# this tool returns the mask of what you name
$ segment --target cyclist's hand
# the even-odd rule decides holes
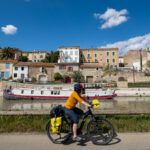
[[[94,106],[91,105],[89,106],[88,107],[88,108],[92,108]]]

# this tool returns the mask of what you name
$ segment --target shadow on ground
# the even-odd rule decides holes
[[[77,144],[77,145],[82,146],[86,146],[88,142],[91,142],[95,145],[105,145],[105,146],[109,145],[113,145],[118,143],[121,142],[121,139],[120,139],[116,137],[113,138],[111,142],[107,144],[103,144],[100,142],[98,141],[101,139],[91,137],[89,138],[88,139],[86,135],[81,135],[83,136],[79,136],[83,138],[82,139],[79,143],[78,141]],[[76,143],[76,141],[73,141],[71,137],[69,140],[62,144],[67,145],[69,145],[75,143]]]

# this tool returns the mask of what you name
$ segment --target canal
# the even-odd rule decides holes
[[[150,97],[116,97],[113,99],[103,99],[99,100],[100,102],[100,108],[97,109],[96,112],[101,111],[107,112],[108,111],[115,112],[119,111],[120,112],[131,112],[146,113],[150,113]],[[59,105],[59,104],[64,105],[66,101],[62,100],[35,100],[31,101],[27,100],[5,100],[1,95],[0,100],[0,111],[45,111],[49,112],[53,107]],[[87,108],[80,104],[77,106],[81,108],[84,110],[88,109]]]

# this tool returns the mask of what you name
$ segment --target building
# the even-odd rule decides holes
[[[33,78],[37,81],[39,82],[43,82],[52,81],[53,80],[54,72],[54,65],[56,64],[52,63],[42,63],[26,62],[19,62],[14,65],[13,74],[13,78],[14,80],[21,79],[27,79],[32,80]]]
[[[75,46],[71,47],[60,47],[59,49],[60,57],[58,61],[58,63],[79,63],[80,59],[79,61],[79,57],[80,47],[78,46]]]
[[[14,60],[0,60],[0,79],[6,79],[12,77],[13,68],[13,64],[14,64],[18,61]]]
[[[49,52],[47,51],[33,51],[31,52],[24,52],[23,51],[22,56],[27,56],[28,57],[28,61],[35,62],[41,62],[41,60],[45,59],[48,53],[49,55]]]
[[[144,71],[147,67],[146,63],[147,63],[148,60],[150,60],[150,53],[149,49],[145,49],[143,50],[129,50],[124,56],[124,61],[125,67],[131,67],[138,71]]]
[[[21,62],[17,62],[19,63],[14,64],[13,69],[13,74],[12,79],[14,80],[23,79],[27,79],[28,77],[28,69],[29,71],[27,63]]]
[[[98,66],[104,67],[108,65],[108,64],[114,66],[114,67],[118,67],[119,65],[119,59],[118,48],[92,48],[88,49],[80,49],[80,62],[83,63],[97,63],[100,65]]]
[[[99,67],[101,66],[97,63],[84,63],[80,65],[80,70],[82,73],[84,77],[84,81],[88,83],[92,83],[96,81],[100,81],[102,76],[102,67]]]

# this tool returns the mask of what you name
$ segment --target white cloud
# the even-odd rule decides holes
[[[94,17],[100,19],[98,20],[103,20],[105,21],[104,24],[101,25],[101,29],[110,28],[114,26],[117,26],[124,22],[125,22],[129,19],[124,15],[128,14],[128,11],[125,9],[120,10],[122,11],[118,11],[112,8],[108,8],[106,12],[104,14],[94,13]]]
[[[119,48],[119,52],[122,54],[126,53],[128,50],[142,49],[150,47],[150,33],[143,36],[139,36],[131,38],[125,41],[121,41],[110,44],[108,44],[105,46],[101,46],[101,48],[105,47],[106,48]]]
[[[12,35],[16,34],[16,33],[18,29],[18,28],[12,25],[6,25],[6,27],[1,27],[2,33],[3,31],[6,35],[10,35],[8,34]]]

